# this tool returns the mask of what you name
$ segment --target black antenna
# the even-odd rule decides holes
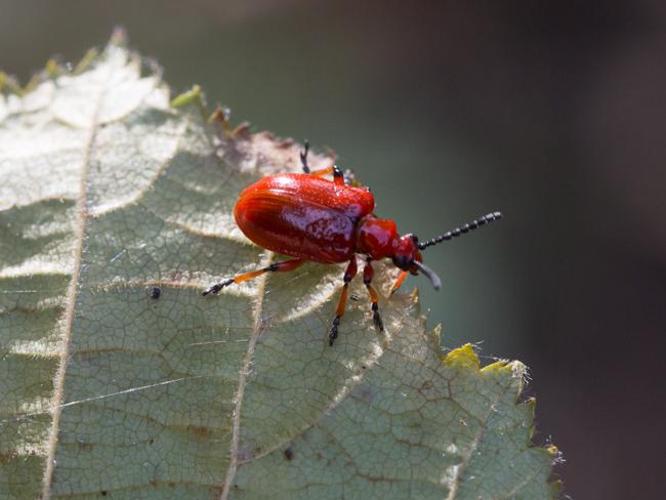
[[[501,218],[502,214],[499,212],[494,212],[485,215],[461,227],[454,229],[432,239],[418,244],[418,248],[422,250],[426,248],[462,235],[472,230],[479,228],[479,227],[497,220]]]

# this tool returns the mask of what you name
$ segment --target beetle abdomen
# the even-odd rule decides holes
[[[236,222],[246,236],[258,245],[278,253],[319,262],[329,263],[349,261],[355,251],[355,230],[357,221],[375,208],[372,194],[362,189],[335,184],[331,181],[304,174],[282,174],[263,178],[243,191],[240,196],[234,211]]]

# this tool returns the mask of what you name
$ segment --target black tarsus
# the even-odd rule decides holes
[[[217,294],[225,287],[230,285],[235,282],[233,278],[230,278],[222,282],[216,284],[212,286],[203,292],[202,293],[203,296],[210,294],[216,295]]]
[[[376,303],[372,303],[371,310],[372,308],[373,316],[373,321],[374,325],[380,332],[384,332],[384,325],[378,310],[378,304]]]
[[[343,276],[344,285],[339,297],[336,314],[329,332],[329,346],[332,346],[338,335],[338,328],[340,324],[342,315],[344,315],[348,297],[349,285],[357,273],[357,264],[355,256],[349,262]]]
[[[338,335],[338,329],[340,322],[341,317],[338,315],[336,315],[333,321],[333,323],[329,333],[329,346],[332,346],[334,342]]]
[[[432,239],[418,244],[418,248],[422,250],[439,243],[443,241],[446,241],[476,229],[483,225],[499,220],[502,216],[501,212],[497,211],[485,215],[461,227],[456,228]]]

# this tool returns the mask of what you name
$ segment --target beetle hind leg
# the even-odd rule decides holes
[[[216,295],[224,288],[235,283],[239,283],[253,279],[262,275],[268,272],[286,272],[294,270],[305,262],[305,260],[296,258],[271,264],[270,265],[260,269],[240,274],[236,276],[217,283],[211,286],[201,293],[204,296],[211,294]]]
[[[333,175],[333,183],[340,185],[344,185],[345,181],[344,174],[336,164],[332,166],[316,170],[309,172],[312,176],[321,177],[327,175]]]
[[[300,154],[300,159],[302,167],[303,172],[307,174],[311,171],[309,166],[308,163],[307,159],[310,147],[309,141],[306,139],[304,142],[304,148],[302,152]]]
[[[338,328],[342,317],[345,311],[348,293],[349,284],[357,272],[356,258],[354,256],[347,266],[343,279],[344,283],[340,296],[336,310],[336,314],[329,332],[329,345],[332,346],[338,335]]]
[[[332,174],[334,178],[334,182],[337,184],[345,184],[345,179],[344,174],[337,165],[336,165],[312,171],[308,163],[308,156],[310,149],[310,145],[308,140],[304,140],[304,149],[300,153],[300,158],[302,169],[304,173],[319,177]]]

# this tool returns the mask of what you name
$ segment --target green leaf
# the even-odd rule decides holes
[[[263,133],[250,134],[245,126],[231,132],[220,112],[208,123],[199,90],[172,99],[158,75],[117,38],[70,73],[52,64],[22,95],[8,84],[0,98],[0,498],[115,496],[119,498],[547,498],[556,495],[557,485],[548,481],[557,449],[532,447],[534,402],[518,402],[527,369],[520,362],[498,362],[482,369],[471,345],[441,354],[438,331],[428,332],[415,294],[386,297],[391,270],[378,270],[384,296],[379,304],[387,327],[383,336],[374,330],[364,288],[356,282],[352,291],[361,299],[350,303],[335,347],[328,347],[325,336],[333,315],[344,268],[309,264],[292,273],[276,274],[225,290],[219,297],[201,297],[201,291],[214,280],[272,262],[277,257],[251,244],[235,226],[230,212],[240,189],[266,173],[298,169],[298,144]],[[314,155],[313,166],[324,166],[329,159]],[[152,297],[152,287],[161,287],[160,298]]]

